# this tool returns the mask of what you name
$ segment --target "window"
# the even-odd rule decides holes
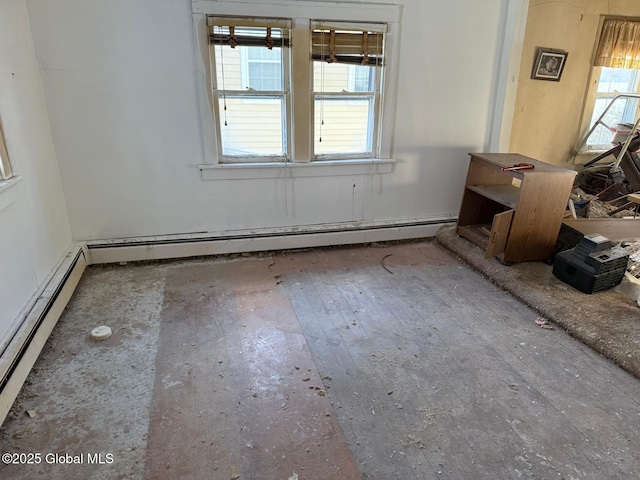
[[[380,136],[386,23],[377,23],[305,21],[306,34],[298,33],[295,42],[290,41],[294,19],[285,19],[207,16],[211,79],[212,106],[215,123],[218,163],[288,162],[307,162],[311,160],[367,159],[380,156]]]
[[[323,24],[315,21],[312,25],[312,43],[314,130],[313,159],[332,158],[369,158],[374,156],[377,122],[379,107],[379,97],[382,69],[383,31],[375,26],[359,27],[355,25]]]
[[[289,86],[285,68],[288,64],[288,21],[217,18],[210,17],[210,50],[214,60],[213,88],[214,110],[219,141],[219,156],[226,161],[263,161],[268,160],[283,161],[287,155],[287,112],[290,98],[288,94]]]
[[[609,149],[615,132],[619,124],[634,124],[640,115],[639,104],[639,98],[633,96],[614,99],[617,95],[623,94],[640,95],[640,21],[631,19],[615,18],[604,18],[601,34],[597,45],[594,63],[594,74],[598,80],[595,83],[590,126],[596,126],[586,140],[586,148],[591,149],[604,150]],[[599,118],[601,123],[595,125]]]
[[[11,178],[13,175],[8,155],[4,134],[4,132],[1,120],[0,121],[0,180],[5,180]]]
[[[640,93],[640,70],[632,69],[601,67],[598,76],[594,105],[590,125],[594,125],[611,103],[615,96],[626,93],[633,94]],[[587,147],[593,149],[608,149],[618,124],[634,124],[638,116],[638,109],[639,105],[638,98],[627,98],[621,97],[614,102],[594,130],[587,140]]]

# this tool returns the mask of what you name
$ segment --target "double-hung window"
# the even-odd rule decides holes
[[[375,153],[378,122],[378,118],[383,60],[383,31],[379,25],[336,24],[319,22],[312,22],[312,43],[314,131],[313,159],[332,158],[371,158]]]
[[[208,15],[207,20],[210,62],[212,104],[217,146],[217,163],[305,162],[321,160],[372,159],[380,156],[380,139],[386,23],[339,22],[314,20],[231,17]],[[292,38],[293,22],[298,33]]]
[[[289,150],[287,133],[290,106],[289,83],[289,21],[285,20],[208,17],[210,52],[214,60],[212,79],[213,104],[218,139],[218,153],[222,162],[253,161],[284,161]]]
[[[601,34],[597,45],[594,61],[594,75],[597,80],[594,84],[594,90],[591,95],[590,105],[592,109],[590,126],[601,120],[586,141],[586,148],[593,150],[606,150],[610,148],[614,133],[620,124],[634,124],[640,115],[640,38],[640,19],[604,18]],[[631,94],[627,96],[623,96],[613,101],[615,97],[622,94]]]

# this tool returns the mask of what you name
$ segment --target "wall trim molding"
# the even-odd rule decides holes
[[[359,160],[315,161],[305,163],[283,162],[258,163],[208,164],[199,165],[203,180],[227,180],[250,179],[279,178],[291,178],[321,176],[386,174],[391,173],[396,159],[363,159]]]

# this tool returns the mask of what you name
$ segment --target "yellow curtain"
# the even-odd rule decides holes
[[[604,23],[601,36],[598,45],[594,62],[594,66],[601,66],[617,68],[640,69],[640,21],[625,20],[619,19],[607,19]]]

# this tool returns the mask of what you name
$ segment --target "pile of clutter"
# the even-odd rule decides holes
[[[604,191],[596,195],[587,193],[581,187],[574,187],[570,196],[570,202],[573,206],[572,213],[575,213],[576,217],[593,218],[618,218],[633,217],[637,214],[629,207],[632,207],[626,199],[627,193],[623,193],[623,185],[614,185],[610,190]]]

